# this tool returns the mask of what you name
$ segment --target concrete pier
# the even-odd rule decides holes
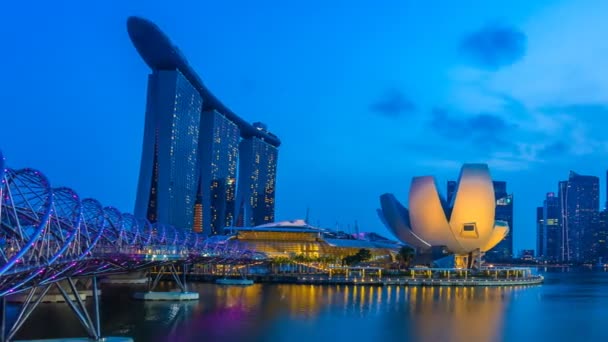
[[[134,299],[149,301],[182,301],[199,300],[199,293],[195,292],[159,292],[147,291],[149,292],[136,292],[132,295]]]
[[[148,284],[150,278],[146,277],[141,277],[143,278],[107,278],[102,280],[101,283],[103,284],[124,285],[143,285]]]
[[[17,340],[14,342],[97,342],[101,341],[106,342],[134,342],[133,338],[127,337],[103,337],[99,340],[84,337],[82,338],[69,338],[47,339],[25,340]]]
[[[58,293],[47,293],[43,298],[41,302],[44,303],[52,303],[65,302],[65,299],[62,294]],[[10,303],[23,303],[27,300],[28,293],[19,293],[13,295],[7,296],[6,300]],[[85,300],[93,295],[91,290],[83,290],[78,292],[81,300]],[[70,300],[74,301],[75,299],[74,295],[69,293]],[[39,296],[34,294],[32,301],[36,301]],[[98,290],[99,295],[101,295],[102,290]]]

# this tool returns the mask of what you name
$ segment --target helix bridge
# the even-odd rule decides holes
[[[97,324],[93,323],[78,295],[74,280],[85,278],[92,279],[97,292],[97,276],[132,272],[164,267],[173,271],[175,280],[180,283],[175,266],[181,263],[185,277],[186,265],[194,263],[213,263],[234,264],[251,262],[264,259],[265,255],[252,251],[239,249],[218,239],[205,239],[203,235],[159,223],[150,223],[146,218],[139,218],[110,206],[104,206],[97,200],[90,198],[83,199],[72,189],[65,187],[53,187],[43,172],[28,168],[16,170],[6,167],[4,157],[0,151],[0,306],[1,312],[0,341],[10,340],[51,287],[56,287],[79,317],[91,337],[98,340],[101,336],[99,331],[98,298],[94,294]],[[5,303],[8,295],[29,291],[17,320],[10,331],[5,332]],[[64,289],[66,282],[74,293],[77,304],[67,300],[69,296]]]

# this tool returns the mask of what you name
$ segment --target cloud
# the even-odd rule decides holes
[[[472,144],[479,149],[486,151],[491,150],[497,147],[512,149],[512,145],[502,138],[511,132],[514,126],[507,122],[501,117],[497,115],[487,113],[483,113],[468,117],[458,117],[448,114],[445,110],[436,108],[432,112],[432,117],[429,123],[429,128],[442,137],[455,143],[467,142]]]
[[[505,121],[505,120],[498,116],[489,114],[480,114],[467,119],[468,126],[474,131],[492,134],[498,133],[502,131],[506,130],[510,127]]]
[[[370,110],[375,113],[388,117],[397,117],[403,114],[410,113],[416,110],[415,104],[402,92],[398,90],[394,89],[390,89],[384,93],[380,99],[370,105]]]
[[[510,65],[523,58],[526,52],[527,38],[525,34],[516,28],[498,24],[489,24],[479,30],[464,37],[460,44],[460,52],[471,62],[478,67],[489,70],[496,70],[502,67]]]
[[[535,153],[537,157],[544,160],[551,159],[563,156],[570,153],[570,148],[567,144],[562,141],[559,141],[552,143],[545,146]]]
[[[608,118],[608,105],[601,103],[575,103],[573,104],[545,106],[540,109],[545,113],[552,114],[566,114],[576,116],[587,115],[596,116],[594,117],[600,116],[604,118]]]
[[[576,103],[560,105],[550,105],[539,108],[539,116],[545,116],[545,122],[551,122],[548,126],[553,129],[553,135],[560,134],[563,136],[568,136],[567,142],[576,146],[572,150],[581,152],[581,148],[588,148],[593,145],[602,145],[608,142],[605,131],[605,127],[608,120],[608,105],[604,103],[594,102],[589,103]],[[543,126],[542,129],[548,129]]]
[[[421,152],[429,158],[422,158],[425,164],[434,165],[431,161],[435,158],[441,162],[434,164],[446,168],[451,168],[464,162],[477,162],[488,163],[491,167],[507,171],[524,170],[530,168],[530,163],[536,161],[535,151],[531,151],[527,143],[519,142],[516,138],[524,135],[519,126],[508,121],[498,114],[494,113],[481,113],[470,116],[465,116],[458,114],[453,114],[444,109],[436,108],[431,112],[431,117],[427,124],[427,128],[436,134],[441,139],[434,139],[428,136],[426,141],[435,141],[435,146],[429,146],[425,149],[419,148],[413,149],[417,152]],[[429,154],[429,150],[437,151]]]

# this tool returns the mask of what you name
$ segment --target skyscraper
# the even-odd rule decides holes
[[[561,239],[562,246],[561,247],[561,255],[557,260],[563,262],[568,261],[567,251],[568,231],[569,222],[567,212],[567,200],[566,196],[568,192],[568,181],[560,181],[558,184],[558,195],[560,212],[559,216],[560,220],[559,225],[560,225]]]
[[[513,256],[513,238],[514,234],[513,219],[513,195],[507,193],[507,184],[503,181],[493,181],[496,203],[495,219],[505,221],[509,224],[509,232],[501,242],[492,249],[486,253],[487,260],[502,261],[510,260]]]
[[[451,202],[453,197],[456,190],[457,182],[455,181],[448,181],[447,184],[447,201],[448,205],[451,205]]]
[[[141,164],[135,211],[135,215],[148,218],[152,222],[158,221],[180,227],[192,227],[198,175],[198,157],[197,153],[202,99],[199,94],[179,70],[155,70],[148,78],[148,93]]]
[[[591,262],[597,260],[598,255],[597,232],[597,227],[599,212],[599,178],[595,176],[580,175],[571,171],[565,188],[563,182],[560,182],[560,196],[563,191],[564,200],[561,201],[562,206],[561,211],[563,216],[562,219],[565,224],[565,245],[566,249],[565,253],[566,261],[573,262]]]
[[[559,261],[562,254],[562,232],[559,218],[560,216],[560,202],[558,197],[553,192],[547,193],[547,194],[543,204],[543,222],[544,252],[542,256],[545,260],[554,262]]]
[[[203,210],[203,232],[207,234],[223,234],[223,228],[234,225],[236,185],[236,178],[239,137],[239,130],[236,124],[217,111],[211,110],[203,112],[202,116],[200,145],[199,145],[201,177],[201,192],[203,196],[202,206]]]
[[[254,226],[274,221],[275,186],[278,152],[277,148],[257,137],[250,137],[242,140],[240,144],[240,152],[239,173],[244,176],[240,177],[238,191],[238,218],[239,225],[246,226]],[[254,123],[254,127],[260,130],[266,130],[266,126],[260,123]]]
[[[608,260],[608,210],[604,209],[599,213],[598,226],[597,238],[598,246],[598,262],[602,264],[606,264]]]
[[[606,172],[606,193],[607,197],[606,198],[606,202],[604,208],[604,209],[608,209],[608,169]]]
[[[544,258],[546,253],[546,242],[544,230],[544,207],[536,207],[536,228],[537,232],[536,241],[536,256],[540,259]]]
[[[258,213],[265,223],[274,220],[274,195],[277,153],[280,140],[267,130],[252,126],[221,103],[206,87],[180,51],[156,25],[142,18],[130,17],[127,23],[129,35],[138,52],[152,70],[149,80],[142,157],[135,211],[137,215],[145,216],[153,222],[157,221],[184,229],[211,234],[222,234],[224,227],[234,225],[236,207],[237,167],[240,139],[247,141],[257,139],[267,145],[272,152],[263,154],[262,161],[270,166],[257,172],[263,174],[262,187],[264,196],[256,202],[263,202],[263,210]],[[250,185],[252,176],[245,170],[237,176]]]

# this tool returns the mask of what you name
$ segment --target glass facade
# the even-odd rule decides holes
[[[452,201],[455,193],[457,184],[456,181],[448,181],[447,184],[447,202],[450,207],[454,206],[453,205]]]
[[[597,260],[599,264],[603,265],[607,264],[608,260],[608,211],[605,209],[599,213],[598,226],[597,238],[598,246],[598,260]]]
[[[511,259],[513,256],[513,237],[514,233],[513,220],[513,195],[507,193],[507,184],[503,181],[494,181],[493,183],[496,201],[495,219],[505,221],[508,223],[509,231],[505,238],[500,242],[491,250],[486,253],[487,260],[505,261]]]
[[[178,70],[155,70],[149,78],[142,161],[135,211],[137,215],[145,216],[152,222],[158,221],[181,228],[192,229],[194,214],[194,204],[196,197],[198,173],[198,157],[197,150],[199,143],[200,114],[202,106],[202,99],[198,92]]]
[[[240,144],[239,187],[237,221],[237,226],[256,226],[274,221],[275,195],[275,189],[278,149],[257,137],[250,137],[252,138],[243,139]]]
[[[554,195],[554,193],[548,193],[544,202],[543,209],[543,218],[544,246],[545,246],[543,258],[548,261],[558,261],[563,252],[562,251],[563,242],[562,241],[562,235],[560,221],[559,217],[560,213],[559,198]]]
[[[566,250],[565,252],[566,260],[570,262],[589,262],[596,261],[598,257],[598,243],[597,239],[598,231],[599,207],[599,177],[580,175],[574,172],[570,172],[570,177],[564,190],[564,198],[562,212],[566,226],[565,233],[566,237],[565,244]]]
[[[131,17],[127,25],[130,38],[143,59],[153,71],[149,77],[144,132],[144,139],[135,211],[136,216],[147,217],[152,221],[172,225],[178,228],[211,234],[220,234],[224,227],[235,225],[237,186],[237,164],[240,137],[247,139],[255,136],[270,144],[274,153],[260,153],[261,163],[268,163],[266,169],[260,168],[261,199],[256,200],[264,210],[258,213],[265,223],[274,219],[274,195],[277,148],[281,143],[277,136],[245,121],[220,102],[204,85],[181,52],[155,24],[144,19]],[[250,175],[241,173],[239,177],[249,182]]]
[[[544,258],[546,253],[546,242],[544,228],[544,207],[537,207],[536,214],[536,228],[537,232],[536,243],[536,255],[540,258]]]
[[[214,235],[222,233],[224,227],[234,226],[235,216],[236,186],[238,150],[240,135],[238,126],[217,111],[210,110],[202,112],[201,121],[200,155],[201,165],[201,187],[203,215],[203,233]]]

